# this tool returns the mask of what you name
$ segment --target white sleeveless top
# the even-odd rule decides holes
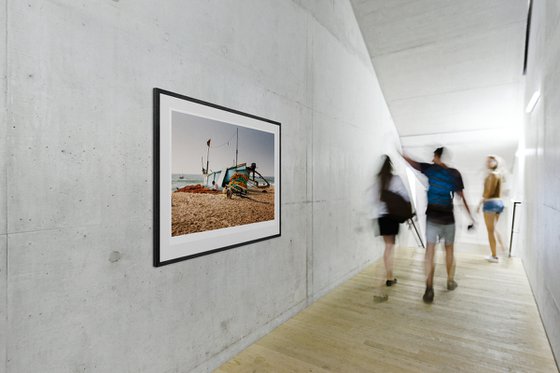
[[[407,201],[410,201],[409,195],[407,190],[401,178],[397,175],[393,175],[390,181],[388,186],[388,190],[401,196]],[[380,195],[379,184],[377,184],[374,189],[374,193],[376,194],[377,200],[377,213],[374,215],[378,217],[388,214],[388,209],[386,203],[380,200]]]

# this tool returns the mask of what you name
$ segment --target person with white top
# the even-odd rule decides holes
[[[393,259],[396,236],[399,232],[399,227],[400,223],[392,219],[389,214],[389,210],[386,203],[380,198],[378,208],[378,221],[380,234],[383,238],[385,244],[384,261],[386,272],[386,286],[391,286],[397,283],[397,278],[394,277],[393,270]],[[410,201],[408,193],[401,178],[397,175],[393,175],[393,167],[389,156],[384,155],[383,163],[380,170],[377,175],[379,183],[379,190],[375,191],[381,196],[382,192],[386,190],[399,195],[408,202]]]

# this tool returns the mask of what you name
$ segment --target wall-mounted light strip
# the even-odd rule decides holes
[[[539,90],[538,90],[534,92],[529,102],[526,107],[526,113],[530,113],[533,111],[541,96],[541,94]]]

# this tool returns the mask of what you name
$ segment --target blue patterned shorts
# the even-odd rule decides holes
[[[497,200],[488,200],[483,203],[483,212],[488,213],[495,213],[499,214],[503,212],[504,208],[503,200],[499,200],[495,199]]]

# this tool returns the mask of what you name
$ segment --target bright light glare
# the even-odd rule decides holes
[[[525,149],[518,149],[515,154],[516,157],[522,157],[535,156],[537,153],[537,149],[531,148],[527,148]]]
[[[417,180],[415,175],[411,168],[407,166],[406,167],[406,173],[410,190],[411,195],[414,206],[417,206],[416,197],[416,184]]]
[[[526,113],[531,113],[534,109],[541,96],[541,94],[539,90],[538,90],[534,92],[526,108]]]

